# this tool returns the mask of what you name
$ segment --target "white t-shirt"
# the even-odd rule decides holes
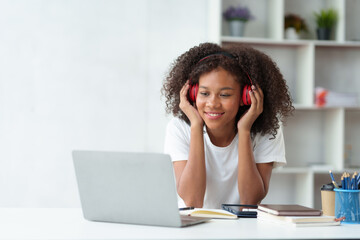
[[[204,126],[204,143],[206,170],[206,192],[205,192],[203,208],[221,208],[222,203],[236,204],[240,203],[240,197],[238,191],[237,177],[238,157],[238,135],[236,135],[230,145],[224,147],[220,147],[213,145]],[[189,155],[190,139],[190,126],[184,121],[178,118],[173,118],[167,126],[165,141],[164,152],[170,155],[173,161],[187,160]],[[274,162],[274,167],[286,164],[285,153],[285,149],[282,131],[280,127],[275,139],[269,140],[273,135],[266,135],[262,136],[259,134],[255,135],[252,141],[254,158],[256,163],[263,163]],[[179,207],[185,207],[184,201],[179,196]]]

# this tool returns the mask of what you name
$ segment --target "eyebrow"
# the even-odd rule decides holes
[[[224,88],[219,89],[221,90],[236,90],[234,88],[228,87],[224,87]],[[203,86],[199,86],[199,88],[209,89],[208,88],[208,87]]]

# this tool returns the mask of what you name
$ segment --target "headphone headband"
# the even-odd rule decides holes
[[[215,56],[221,55],[224,56],[228,57],[232,59],[233,59],[236,57],[231,54],[227,52],[223,52],[225,51],[221,52],[210,54],[204,57],[198,61],[198,63],[210,57]],[[252,80],[249,75],[246,71],[244,71],[248,77],[249,81],[250,79],[251,85],[253,85]]]
[[[216,56],[220,55],[228,57],[232,59],[236,58],[235,57],[229,53],[227,52],[220,52],[216,53],[210,54],[204,57],[198,61],[198,63],[212,56]]]

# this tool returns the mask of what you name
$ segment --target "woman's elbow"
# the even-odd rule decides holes
[[[267,193],[267,191],[264,191],[252,196],[246,194],[242,197],[241,198],[241,204],[251,205],[255,205],[260,204],[262,200],[266,197]]]
[[[196,196],[193,194],[185,194],[180,191],[178,191],[179,196],[181,197],[186,205],[186,206],[191,207],[202,208],[203,206],[204,199],[203,196]]]
[[[186,201],[185,199],[184,201],[186,205],[186,206],[190,207],[201,208],[203,207],[203,200],[200,200],[193,199],[189,200]]]

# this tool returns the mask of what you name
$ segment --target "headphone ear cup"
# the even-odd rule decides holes
[[[191,85],[188,91],[189,100],[191,104],[192,104],[196,102],[196,98],[198,91],[198,84],[193,84],[195,85]]]
[[[245,87],[243,89],[242,97],[242,101],[244,105],[251,105],[251,100],[250,96],[251,86],[249,85],[245,85]]]

